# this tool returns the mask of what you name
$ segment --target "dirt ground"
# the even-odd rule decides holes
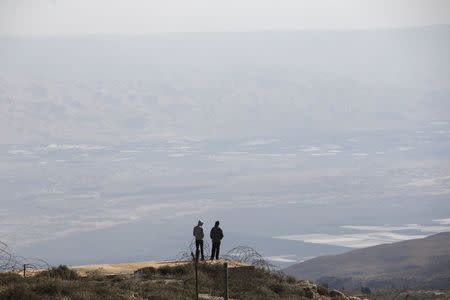
[[[90,274],[109,275],[119,275],[133,274],[137,270],[146,267],[150,267],[159,268],[165,266],[171,267],[182,264],[192,263],[192,261],[149,261],[145,262],[132,262],[128,263],[108,264],[99,264],[76,266],[71,266],[70,268],[76,271],[81,276],[86,276]],[[248,265],[236,261],[222,260],[216,261],[210,261],[198,262],[201,264],[222,264],[227,262],[229,268],[243,267]]]

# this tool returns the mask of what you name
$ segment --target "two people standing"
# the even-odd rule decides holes
[[[212,241],[211,260],[214,260],[214,257],[217,261],[219,258],[221,241],[224,237],[222,229],[219,227],[220,223],[219,221],[215,221],[215,226],[211,229],[210,233],[210,237]],[[203,244],[204,232],[202,226],[204,223],[199,220],[198,225],[193,228],[193,234],[195,238],[196,252],[195,257],[197,261],[199,258],[199,254],[201,254],[201,260],[204,260],[204,252],[203,248],[204,242]]]

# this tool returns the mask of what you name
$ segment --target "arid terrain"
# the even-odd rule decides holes
[[[192,261],[183,262],[150,262],[119,264],[79,266],[72,269],[65,266],[56,267],[24,277],[15,272],[0,273],[0,299],[10,300],[73,299],[132,299],[136,300],[153,299],[175,300],[180,299],[195,299],[195,269]],[[231,266],[228,270],[228,294],[230,299],[321,299],[358,300],[359,298],[303,280],[298,280],[280,273],[232,261],[226,261]],[[213,262],[206,262],[198,263],[199,299],[223,299],[224,289],[224,272],[223,261]]]

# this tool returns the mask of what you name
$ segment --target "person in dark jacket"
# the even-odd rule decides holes
[[[198,225],[194,227],[193,232],[193,234],[195,238],[195,242],[196,250],[195,259],[198,260],[199,258],[199,252],[201,252],[201,258],[202,262],[204,259],[203,240],[204,236],[204,232],[202,226],[204,224],[200,219],[198,222]]]
[[[217,261],[219,259],[220,247],[221,241],[224,237],[222,229],[219,226],[219,221],[215,221],[215,226],[211,229],[210,233],[210,237],[212,241],[211,260],[214,260],[214,257]]]

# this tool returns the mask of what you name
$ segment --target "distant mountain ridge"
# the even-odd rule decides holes
[[[421,239],[416,239],[390,244],[385,244],[351,251],[340,255],[319,257],[288,267],[284,272],[298,278],[308,278],[329,286],[350,289],[358,289],[362,286],[367,286],[372,288],[429,289],[450,289],[450,232],[444,232]]]
[[[287,31],[232,33],[202,33],[137,36],[95,36],[31,38],[16,38],[0,37],[0,132],[3,144],[41,143],[48,144],[70,140],[79,143],[115,143],[119,140],[134,142],[153,136],[249,137],[262,134],[279,136],[291,131],[318,132],[347,132],[355,129],[380,130],[408,129],[429,121],[431,111],[435,120],[447,120],[450,71],[450,26],[443,25],[403,29],[328,31]]]

